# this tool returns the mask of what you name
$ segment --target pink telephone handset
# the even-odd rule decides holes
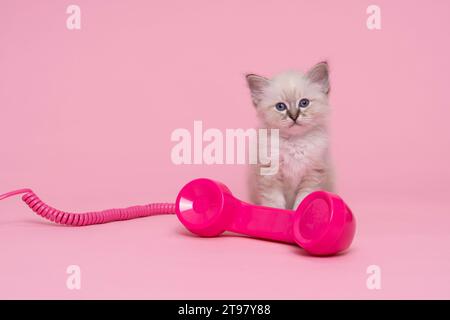
[[[253,237],[289,243],[296,243],[312,255],[332,255],[347,249],[351,244],[355,233],[356,223],[351,211],[341,198],[331,193],[323,191],[312,192],[303,200],[295,211],[252,205],[239,200],[233,196],[230,190],[224,184],[204,178],[191,181],[182,188],[176,199],[176,203],[156,203],[119,209],[111,209],[102,211],[82,213],[71,213],[58,210],[47,205],[43,202],[29,189],[23,189],[0,195],[0,200],[19,194],[24,194],[22,199],[37,214],[56,223],[74,226],[83,226],[161,214],[176,214],[183,225],[190,231],[200,236],[208,237],[217,236],[226,231],[243,234]]]

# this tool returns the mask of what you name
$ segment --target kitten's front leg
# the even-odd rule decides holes
[[[274,176],[257,176],[253,181],[252,185],[250,185],[251,193],[253,194],[252,199],[255,204],[270,207],[286,209],[286,200],[285,196],[283,192],[283,186],[281,182]]]
[[[265,190],[260,194],[260,198],[261,200],[259,204],[259,205],[276,208],[286,209],[286,200],[284,195],[282,191],[277,188],[272,188]]]
[[[296,210],[305,197],[312,192],[317,191],[323,189],[332,189],[332,182],[327,180],[331,179],[326,171],[327,170],[319,169],[314,169],[303,177],[298,189],[295,199],[294,205],[292,209]]]
[[[308,189],[300,190],[296,197],[293,208],[291,209],[296,210],[300,204],[306,196],[310,194],[312,192],[317,190],[310,188],[312,189]]]

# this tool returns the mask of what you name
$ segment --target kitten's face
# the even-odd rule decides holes
[[[281,134],[289,136],[300,135],[309,129],[316,126],[325,124],[329,108],[328,103],[329,82],[328,77],[328,67],[327,63],[323,62],[316,65],[306,74],[291,71],[282,73],[270,79],[255,75],[247,75],[247,81],[251,91],[253,102],[256,107],[258,116],[262,121],[266,128],[272,128],[279,129]]]

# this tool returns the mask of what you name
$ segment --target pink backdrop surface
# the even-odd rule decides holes
[[[170,133],[178,128],[192,129],[194,120],[202,120],[205,128],[249,128],[255,125],[255,115],[244,79],[244,73],[253,72],[269,76],[285,69],[304,69],[325,58],[331,66],[332,137],[333,155],[337,169],[339,194],[347,201],[357,217],[358,227],[354,244],[348,253],[329,258],[309,257],[295,246],[231,236],[203,240],[189,234],[172,215],[80,228],[61,227],[46,222],[36,216],[16,198],[0,202],[0,298],[215,298],[266,298],[271,299],[334,298],[450,298],[450,156],[449,103],[450,45],[448,40],[450,3],[446,1],[375,1],[381,9],[381,30],[366,29],[366,9],[373,1],[199,1],[1,1],[0,8],[0,193],[29,186],[54,207],[75,211],[101,209],[158,201],[173,201],[181,185],[196,177],[210,177],[226,183],[239,198],[247,199],[244,165],[174,165],[170,158]],[[81,30],[66,29],[66,7],[73,3],[81,7]],[[80,265],[82,274],[80,291],[66,288],[67,265]],[[381,267],[381,290],[369,290],[366,286],[368,265]]]

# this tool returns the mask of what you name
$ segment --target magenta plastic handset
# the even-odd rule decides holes
[[[332,255],[349,248],[355,233],[355,220],[350,209],[346,205],[341,198],[331,193],[320,191],[313,192],[306,197],[295,211],[252,205],[236,199],[228,188],[220,182],[202,178],[191,181],[182,188],[176,199],[176,203],[153,203],[125,208],[81,213],[74,213],[58,210],[46,204],[30,189],[21,189],[0,195],[0,200],[19,194],[23,194],[22,199],[35,213],[51,221],[61,224],[73,226],[84,226],[162,214],[177,214],[179,219],[186,228],[197,235],[210,237],[219,235],[225,231],[230,231],[254,237],[290,243],[296,243],[310,253],[314,255]]]
[[[179,193],[176,202],[176,212],[179,219],[188,230],[200,236],[217,236],[226,231],[248,235],[254,237],[290,243],[295,243],[313,255],[332,255],[347,249],[354,238],[356,223],[351,211],[340,197],[328,192],[317,191],[310,194],[304,199],[295,211],[252,205],[236,199],[224,184],[207,179],[197,179],[185,185]]]

